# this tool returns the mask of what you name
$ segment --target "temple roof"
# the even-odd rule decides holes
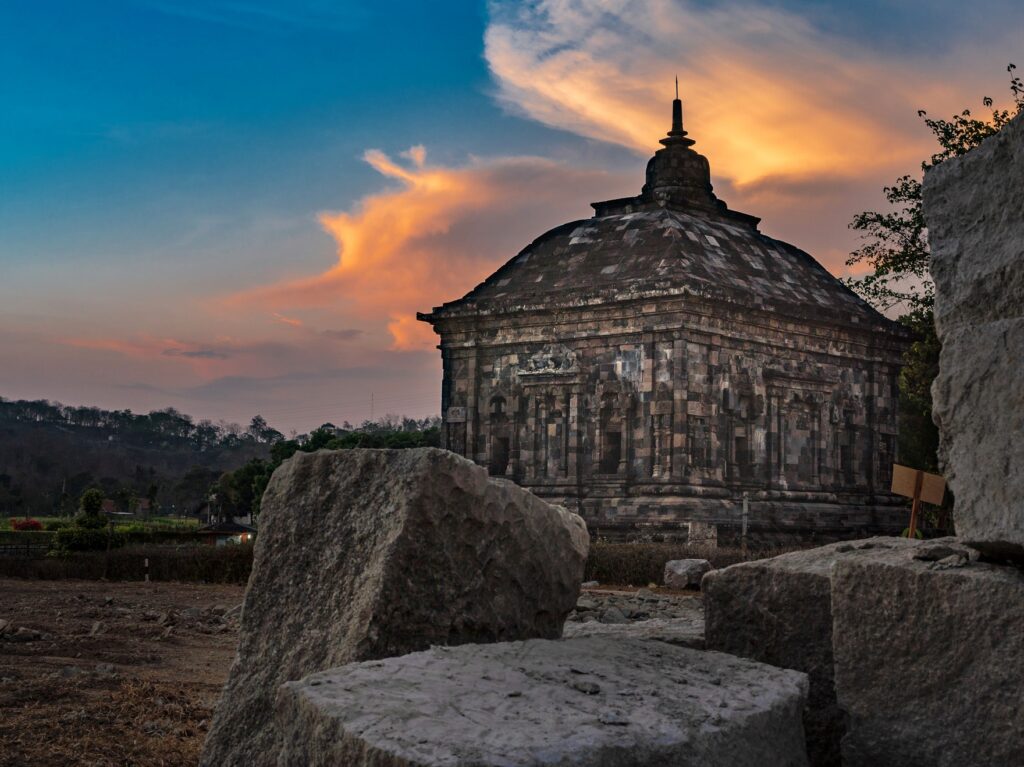
[[[594,203],[595,217],[559,226],[545,233],[461,299],[447,303],[418,318],[430,322],[448,317],[576,306],[662,296],[691,295],[792,316],[829,321],[906,335],[901,326],[888,320],[840,282],[806,252],[757,231],[758,218],[731,210],[713,194],[708,161],[691,148],[694,143],[682,128],[681,104],[677,98],[673,105],[673,127],[647,166],[646,182],[639,196]]]

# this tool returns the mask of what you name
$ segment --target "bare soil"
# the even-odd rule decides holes
[[[245,586],[159,582],[38,581],[0,578],[0,626],[8,622],[0,635],[0,765],[196,765],[212,711],[233,659],[238,629],[238,612]]]

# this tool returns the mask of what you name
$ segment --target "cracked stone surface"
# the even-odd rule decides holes
[[[592,637],[558,642],[543,640],[434,649],[387,660],[360,663],[320,673],[281,686],[276,707],[278,726],[289,733],[281,765],[372,765],[376,767],[520,767],[559,764],[610,767],[698,764],[704,767],[796,767],[807,764],[800,714],[807,691],[807,676],[728,655],[698,651],[657,642]]]
[[[488,479],[486,470],[450,452],[429,448],[409,450],[344,450],[297,454],[274,473],[262,502],[261,526],[242,614],[238,653],[214,717],[201,762],[206,766],[275,764],[281,736],[272,719],[272,701],[279,684],[350,662],[399,655],[437,645],[560,637],[564,618],[575,606],[589,542],[582,518],[547,504],[508,481]]]
[[[1024,754],[1024,685],[1020,679],[1024,653],[1024,570],[976,561],[968,550],[946,538],[942,544],[930,542],[911,552],[892,550],[874,558],[840,558],[833,574],[832,602],[836,695],[847,717],[848,731],[841,742],[844,767],[878,767],[990,765],[1019,765]]]
[[[706,645],[708,649],[732,653],[781,667],[802,670],[810,675],[810,692],[804,720],[811,763],[817,767],[837,767],[840,763],[840,740],[844,731],[843,715],[836,702],[834,678],[832,594],[832,573],[836,562],[846,559],[859,560],[883,556],[892,550],[916,550],[923,542],[905,539],[883,537],[840,543],[735,565],[708,573],[702,583],[706,612]]]
[[[1024,296],[1024,117],[1018,116],[1005,128],[962,157],[948,160],[926,173],[923,189],[923,206],[931,251],[930,269],[936,285],[935,308],[936,327],[942,344],[938,375],[933,385],[933,417],[940,430],[940,456],[946,477],[956,497],[954,517],[957,533],[964,541],[994,557],[1010,557],[1024,562],[1024,439]]]

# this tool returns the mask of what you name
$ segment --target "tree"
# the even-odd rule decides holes
[[[94,517],[98,517],[102,509],[104,499],[104,495],[103,491],[96,487],[92,487],[85,490],[80,497],[79,502],[79,506],[82,512],[88,516]]]
[[[846,284],[881,311],[900,308],[904,311],[897,319],[916,333],[918,338],[906,353],[899,382],[900,432],[898,452],[902,461],[917,468],[937,470],[938,432],[931,418],[931,384],[938,371],[938,359],[941,346],[936,335],[933,318],[934,286],[929,273],[929,248],[921,195],[923,173],[947,159],[964,154],[1001,129],[1018,114],[1024,113],[1024,87],[1011,62],[1007,68],[1013,105],[1012,109],[995,109],[991,98],[985,97],[981,103],[992,112],[990,119],[978,119],[967,109],[947,120],[932,118],[922,109],[918,113],[937,140],[940,149],[921,164],[921,177],[905,175],[883,191],[891,210],[884,212],[866,211],[856,215],[849,226],[862,234],[863,245],[849,255],[847,266],[866,265],[872,270],[865,277],[845,279]]]
[[[149,510],[150,514],[154,514],[158,512],[158,503],[159,485],[151,482],[147,490],[146,497],[149,503]]]

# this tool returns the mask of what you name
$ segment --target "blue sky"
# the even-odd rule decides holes
[[[258,411],[284,429],[369,417],[369,392],[381,410],[420,415],[438,411],[440,363],[429,339],[409,319],[412,312],[457,297],[549,226],[588,215],[587,201],[638,192],[644,162],[665,128],[673,74],[680,73],[689,129],[711,161],[717,189],[731,205],[765,217],[764,230],[808,249],[837,274],[854,240],[844,226],[855,211],[880,204],[880,187],[924,157],[930,143],[914,112],[921,107],[940,113],[1004,95],[1004,65],[1019,55],[1024,32],[1020,13],[1006,2],[724,3],[653,0],[541,0],[532,3],[110,0],[86,3],[0,0],[0,355],[0,395],[145,410],[171,404],[201,417],[245,420]],[[405,240],[379,240],[395,219]]]

